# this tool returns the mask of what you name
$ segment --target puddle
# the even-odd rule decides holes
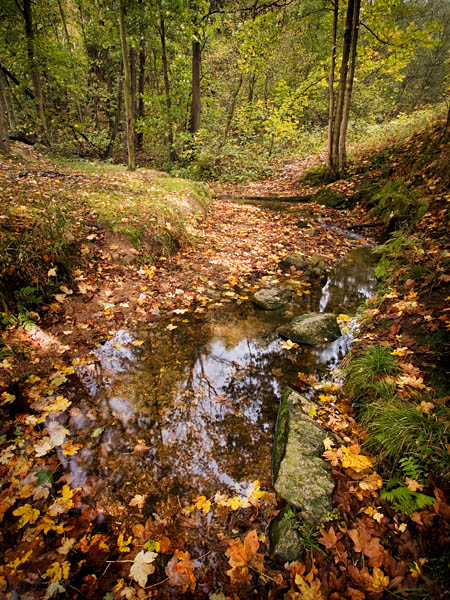
[[[247,302],[232,302],[201,315],[187,314],[179,317],[176,329],[167,330],[167,322],[133,336],[124,330],[96,350],[97,361],[79,369],[78,376],[86,392],[78,396],[76,404],[64,424],[84,447],[76,456],[59,456],[65,468],[73,474],[73,487],[82,487],[113,515],[124,513],[135,494],[148,495],[143,514],[151,515],[158,503],[163,504],[176,497],[191,498],[200,494],[210,497],[217,491],[243,494],[254,479],[259,479],[263,487],[271,487],[271,450],[273,430],[281,392],[285,385],[298,385],[298,372],[324,377],[339,361],[348,349],[351,334],[345,334],[332,344],[314,347],[305,346],[291,351],[283,350],[276,329],[296,315],[317,310],[351,314],[375,291],[374,258],[369,247],[359,247],[349,253],[332,275],[325,286],[300,297],[287,311],[266,312]],[[140,347],[132,345],[135,339],[144,340]]]

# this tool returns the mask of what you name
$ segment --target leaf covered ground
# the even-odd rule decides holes
[[[123,516],[113,515],[86,499],[86,491],[71,486],[71,476],[61,465],[83,449],[65,426],[65,414],[79,411],[76,400],[65,393],[78,365],[92,363],[94,346],[112,338],[118,330],[165,321],[167,328],[177,328],[185,312],[203,313],[213,306],[242,301],[263,276],[277,272],[279,259],[288,253],[321,254],[330,267],[355,243],[326,224],[342,226],[378,221],[381,216],[359,206],[341,212],[312,203],[301,206],[312,226],[300,229],[298,211],[271,212],[252,205],[213,200],[206,214],[203,191],[182,219],[150,213],[148,229],[159,244],[136,238],[138,201],[149,185],[122,171],[82,171],[35,156],[2,162],[2,240],[21,239],[45,239],[50,251],[37,253],[35,275],[19,262],[20,252],[2,263],[3,297],[13,304],[15,318],[5,308],[1,355],[2,428],[0,470],[3,484],[0,493],[1,549],[5,559],[0,571],[0,589],[5,598],[185,598],[247,598],[377,599],[386,597],[445,598],[450,508],[446,502],[448,481],[441,477],[405,476],[404,486],[433,500],[407,515],[379,497],[388,474],[366,447],[367,433],[357,421],[351,402],[339,383],[317,382],[299,374],[299,390],[314,384],[320,393],[321,407],[315,416],[330,432],[323,453],[333,466],[335,509],[318,531],[304,532],[305,550],[303,560],[280,566],[269,558],[268,525],[283,505],[256,480],[244,493],[231,496],[220,490],[213,496],[180,497],[162,514],[145,512],[145,495],[135,494]],[[437,359],[442,364],[448,326],[448,181],[444,169],[449,150],[439,142],[440,129],[436,128],[399,146],[392,155],[368,157],[364,167],[374,181],[383,177],[419,178],[428,206],[409,233],[421,240],[414,244],[419,273],[403,251],[385,267],[393,277],[364,313],[360,347],[374,343],[388,345],[400,363],[392,385],[430,419],[449,398],[436,391],[439,371],[432,368]],[[294,168],[278,189],[276,180],[259,184],[256,195],[307,191]],[[334,186],[350,196],[362,176],[360,172]],[[420,145],[435,152],[412,169],[412,156]],[[48,206],[54,206],[55,224],[46,239],[43,233]],[[176,181],[167,193],[179,198],[181,183]],[[55,231],[63,231],[68,238],[60,245]],[[337,446],[331,433],[338,434],[343,443]],[[67,212],[60,210],[62,199],[67,198]],[[159,176],[148,174],[153,186]],[[150,228],[154,216],[159,230]],[[242,193],[236,186],[225,192]]]

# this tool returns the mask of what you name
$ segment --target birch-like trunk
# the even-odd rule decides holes
[[[334,4],[333,15],[332,46],[328,86],[329,88],[329,102],[328,125],[328,164],[329,170],[333,169],[332,159],[333,155],[333,142],[334,120],[335,101],[334,88],[336,63],[337,43],[337,31],[339,8],[339,0],[335,0]]]
[[[340,173],[345,169],[346,159],[346,139],[349,117],[351,100],[356,64],[357,46],[359,31],[360,0],[355,0],[351,40],[350,63],[349,71],[346,83],[344,98],[344,103],[342,120],[339,137],[338,160],[338,169]]]
[[[341,66],[337,101],[335,115],[332,142],[331,168],[330,171],[333,177],[339,176],[339,141],[343,117],[345,93],[348,75],[350,51],[351,51],[352,32],[354,9],[355,0],[348,0],[346,22],[343,43],[342,61]]]

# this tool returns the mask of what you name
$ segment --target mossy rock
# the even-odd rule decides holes
[[[297,527],[297,523],[294,517],[288,518],[292,510],[289,506],[284,509],[281,512],[272,522],[270,526],[270,554],[272,559],[282,564],[300,559],[303,551],[302,539]]]
[[[290,270],[292,267],[298,270],[304,269],[308,264],[307,258],[301,254],[292,254],[284,257],[280,260],[279,265],[283,270]]]
[[[289,339],[295,342],[312,345],[329,343],[334,341],[342,335],[335,315],[331,313],[306,313],[295,318],[285,326],[278,329],[278,333],[284,338]]]
[[[327,277],[327,269],[326,264],[322,256],[315,254],[311,257],[306,272],[307,277],[314,279],[318,279],[321,281],[326,281]]]
[[[328,434],[309,416],[314,405],[308,400],[290,388],[286,388],[283,394],[277,418],[272,460],[272,465],[275,491],[285,500],[298,509],[300,518],[308,525],[315,526],[322,520],[331,509],[331,495],[334,488],[334,482],[331,476],[331,466],[322,456],[324,448],[323,443]],[[292,532],[289,532],[289,547],[292,542]]]
[[[348,198],[345,194],[336,191],[331,188],[325,187],[318,191],[314,196],[313,201],[319,204],[332,208],[342,208],[348,206]]]

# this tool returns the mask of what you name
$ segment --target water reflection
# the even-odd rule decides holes
[[[289,310],[266,312],[248,303],[240,305],[232,304],[201,317],[192,315],[170,332],[164,324],[138,335],[146,341],[139,349],[133,345],[133,337],[125,330],[96,350],[97,362],[79,369],[78,374],[86,392],[78,400],[65,425],[84,447],[76,456],[60,458],[73,476],[73,485],[84,487],[112,512],[121,513],[136,493],[163,501],[170,496],[205,494],[208,498],[217,491],[243,493],[252,480],[257,478],[269,487],[272,434],[281,389],[286,385],[298,385],[298,371],[320,377],[336,365],[348,349],[352,335],[348,333],[326,346],[304,347],[288,352],[282,349],[276,329],[295,315],[312,309],[351,313],[374,290],[373,261],[367,248],[357,248],[336,270],[325,287],[306,296],[298,297]]]

